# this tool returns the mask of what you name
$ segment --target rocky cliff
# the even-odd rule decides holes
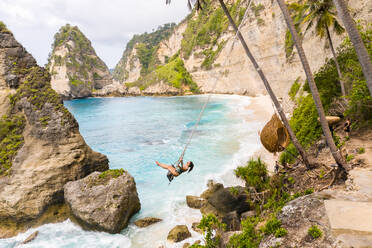
[[[63,187],[68,182],[82,178],[95,171],[103,171],[108,169],[108,159],[103,155],[93,151],[85,142],[79,132],[78,124],[68,110],[63,106],[61,97],[51,88],[51,79],[47,70],[38,66],[32,56],[17,42],[12,34],[4,25],[0,25],[0,156],[0,238],[12,235],[21,230],[31,226],[49,209],[56,204],[63,203]],[[58,210],[48,219],[52,221]]]
[[[92,93],[108,85],[112,84],[112,77],[109,70],[105,64],[97,55],[90,42],[77,26],[71,26],[68,24],[60,28],[59,32],[55,34],[54,41],[52,47],[53,49],[48,62],[48,69],[51,75],[51,80],[52,88],[64,98],[66,99],[87,97],[92,95]]]
[[[234,34],[216,1],[209,0],[210,6],[199,13],[193,12],[183,22],[177,26],[169,37],[160,42],[154,55],[162,65],[166,64],[169,58],[180,52],[180,56],[187,71],[191,73],[192,79],[197,85],[200,91],[206,93],[210,92],[217,93],[242,94],[254,96],[266,93],[258,75],[248,59],[239,41],[232,47]],[[299,58],[295,53],[291,56],[287,55],[285,44],[286,24],[276,1],[268,0],[254,0],[250,1],[232,0],[226,2],[236,22],[240,23],[249,3],[248,16],[242,23],[241,31],[248,45],[278,96],[284,98],[288,98],[288,92],[293,82],[299,78],[302,82],[305,78]],[[303,45],[313,71],[318,70],[331,55],[331,50],[310,31],[304,38]],[[364,1],[349,1],[349,5],[355,19],[364,22],[370,22],[372,18],[371,10],[372,6],[372,1],[362,0]],[[141,64],[136,62],[137,53],[136,49],[126,49],[126,55],[132,62],[125,72],[129,76],[121,79],[125,82],[132,82],[139,79],[138,71],[142,69]],[[333,37],[336,47],[340,44],[343,37]]]

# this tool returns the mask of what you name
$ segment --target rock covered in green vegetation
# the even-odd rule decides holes
[[[90,42],[86,36],[80,31],[78,27],[67,24],[67,25],[60,28],[59,32],[54,35],[54,42],[52,46],[52,51],[47,66],[52,77],[52,88],[64,98],[79,98],[91,96],[93,92],[113,83],[112,77],[106,65],[97,55]]]
[[[277,220],[280,221],[280,226],[287,231],[285,235],[281,236],[280,234],[285,233],[279,228],[275,228],[278,235],[270,235],[263,239],[259,247],[262,248],[268,248],[272,245],[278,244],[282,247],[306,247],[310,248],[315,247],[337,247],[337,241],[332,237],[330,225],[326,212],[323,198],[318,194],[313,194],[298,198],[286,204],[278,214]],[[320,225],[314,228],[315,224]],[[312,237],[313,233],[317,238]],[[319,229],[320,226],[323,231]]]
[[[84,178],[79,180],[67,183],[64,187],[64,196],[66,201],[71,209],[72,213],[82,225],[91,229],[104,231],[112,233],[118,233],[128,225],[130,217],[140,210],[140,204],[135,182],[132,176],[128,172],[122,170],[109,170],[101,173],[95,172]]]
[[[63,106],[61,97],[51,88],[49,73],[44,68],[38,67],[33,57],[17,42],[12,34],[3,28],[0,32],[0,158],[0,238],[10,236],[33,225],[34,221],[43,215],[50,206],[63,203],[63,187],[67,182],[84,177],[94,171],[102,171],[108,169],[108,161],[106,156],[91,150],[79,133],[77,122],[67,109]]]
[[[158,27],[156,31],[150,33],[146,33],[139,35],[134,35],[132,39],[127,43],[126,48],[120,60],[116,66],[114,70],[113,77],[117,80],[123,82],[133,82],[137,80],[142,75],[144,75],[153,70],[159,63],[156,53],[159,47],[159,43],[163,40],[169,38],[173,31],[175,27],[175,23],[170,23]]]

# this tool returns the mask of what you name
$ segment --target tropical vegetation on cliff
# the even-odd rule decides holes
[[[90,96],[91,92],[97,89],[100,89],[106,85],[112,83],[112,79],[108,69],[104,62],[97,56],[88,38],[82,33],[78,27],[68,24],[60,28],[59,32],[55,34],[52,46],[52,51],[49,56],[47,67],[52,76],[52,82],[56,81],[60,84],[65,85],[65,87],[60,86],[56,88],[57,92],[65,97],[71,97],[65,94],[68,94],[72,97],[85,97]],[[69,88],[69,92],[59,92],[59,88]],[[61,82],[64,77],[67,82]]]
[[[135,48],[137,51],[137,56],[139,61],[142,66],[141,71],[141,75],[145,75],[154,69],[160,63],[156,55],[156,51],[158,50],[160,42],[167,39],[172,33],[176,26],[176,23],[168,23],[158,27],[154,32],[141,34],[139,35],[134,35],[132,39],[127,43],[126,48],[119,62],[114,69],[113,76],[116,80],[121,81],[125,81],[128,76],[128,72],[125,65],[129,62],[130,65],[133,66],[133,58],[129,56]]]

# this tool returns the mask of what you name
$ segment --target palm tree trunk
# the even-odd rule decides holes
[[[234,21],[231,16],[223,0],[219,0],[220,4],[235,32],[236,32],[239,39],[242,44],[246,54],[252,63],[259,75],[264,84],[264,85],[274,104],[276,109],[279,114],[284,125],[287,129],[291,139],[296,148],[300,154],[307,168],[311,167],[309,162],[305,151],[299,142],[294,133],[285,114],[270,85],[265,75],[250,51],[242,35]]]
[[[339,80],[341,87],[341,91],[343,96],[346,96],[345,86],[343,81],[342,81],[343,79],[341,71],[339,64],[337,60],[337,56],[335,52],[333,44],[329,30],[328,25],[325,25],[327,36],[329,42],[330,48],[332,52],[336,66],[337,71],[339,79]]]
[[[288,9],[286,5],[283,0],[277,0],[278,3],[283,14],[288,27],[292,35],[292,38],[295,44],[306,75],[312,94],[320,120],[321,126],[326,139],[327,143],[336,162],[341,170],[345,170],[346,164],[341,154],[338,150],[335,144],[327,122],[322,104],[318,90],[316,85],[308,62],[304,51],[299,37],[289,13]]]
[[[333,0],[334,3],[337,9],[338,15],[342,21],[349,36],[351,41],[353,44],[355,49],[365,77],[366,79],[367,85],[369,89],[372,98],[372,63],[368,53],[356,26],[354,21],[350,15],[348,11],[347,4],[345,4],[344,0]]]

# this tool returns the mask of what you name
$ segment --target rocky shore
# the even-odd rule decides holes
[[[102,172],[108,170],[108,160],[106,156],[92,150],[85,142],[79,131],[78,123],[68,110],[63,105],[62,99],[51,87],[51,81],[50,74],[43,68],[39,67],[34,59],[15,39],[12,33],[6,29],[0,29],[0,36],[0,147],[1,151],[0,178],[0,238],[13,236],[32,227],[48,223],[62,221],[70,216],[70,212],[64,203],[66,186],[70,182],[84,178],[96,171]],[[119,214],[113,214],[113,218],[120,216],[119,220],[126,220],[140,208],[135,185],[132,178],[127,174],[119,185],[125,196],[121,201],[128,201],[119,210]],[[124,207],[133,206],[125,215]],[[119,225],[119,229],[126,225],[125,221]],[[97,195],[107,195],[107,190]],[[132,193],[134,198],[129,197]],[[112,230],[117,232],[118,228]]]
[[[347,178],[337,178],[334,185],[329,184],[335,179],[324,171],[332,163],[332,159],[327,159],[329,150],[319,143],[313,148],[317,151],[311,155],[315,158],[324,162],[308,172],[302,163],[295,168],[282,168],[268,177],[269,187],[265,190],[261,191],[247,181],[246,186],[225,187],[221,184],[212,181],[208,182],[207,189],[198,196],[186,196],[187,206],[194,209],[199,209],[203,217],[200,223],[193,223],[192,229],[203,234],[204,238],[197,242],[203,244],[217,242],[214,247],[240,247],[234,245],[234,240],[240,240],[240,245],[249,240],[261,248],[280,247],[309,247],[339,248],[354,247],[372,247],[372,229],[368,221],[372,215],[369,210],[372,188],[372,175],[369,171],[372,167],[371,155],[372,151],[371,134],[370,130],[366,130],[363,134],[355,133],[345,145],[343,149],[346,154],[353,155],[352,166],[348,172]],[[184,248],[190,246],[188,230],[178,226],[169,231],[168,241],[173,242],[182,242]],[[365,145],[365,151],[362,153],[358,151],[360,143]],[[268,196],[274,188],[277,195],[273,198]],[[260,184],[265,179],[261,178],[256,183]],[[250,177],[255,177],[251,173]]]

